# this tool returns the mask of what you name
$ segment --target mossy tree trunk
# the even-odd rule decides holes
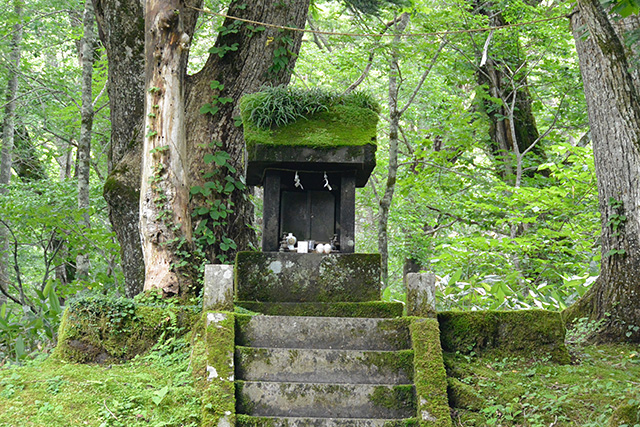
[[[243,169],[244,142],[241,129],[236,127],[234,118],[238,115],[237,104],[242,94],[254,91],[264,84],[278,85],[288,83],[301,42],[302,33],[292,33],[240,23],[227,19],[216,41],[216,52],[211,54],[202,70],[193,76],[183,75],[184,105],[184,126],[186,134],[186,181],[192,186],[202,186],[205,180],[224,179],[231,169],[204,163],[204,156],[216,149],[224,150],[229,156],[227,163],[235,170],[234,179],[240,179]],[[105,185],[104,193],[109,205],[111,222],[120,242],[128,296],[134,295],[142,290],[144,271],[138,225],[138,204],[140,189],[142,149],[144,109],[144,15],[140,3],[135,0],[120,0],[119,4],[106,0],[94,0],[98,17],[100,36],[106,48],[109,60],[109,91],[111,107],[112,137],[109,168],[110,174]],[[233,212],[226,220],[226,225],[217,227],[214,232],[217,243],[209,246],[206,255],[210,262],[219,262],[218,256],[224,254],[231,260],[235,251],[224,252],[218,244],[223,236],[234,240],[239,250],[248,249],[256,238],[250,226],[253,222],[253,207],[247,195],[250,189],[234,191],[224,202],[233,202]],[[305,22],[309,6],[308,0],[289,2],[270,0],[259,0],[246,5],[242,2],[231,2],[227,14],[257,21],[302,28]],[[200,109],[205,103],[211,103],[214,98],[230,98],[232,102],[218,103],[219,110],[214,114],[201,114]],[[200,195],[194,197],[189,206],[191,212],[198,207],[206,207],[221,195],[211,194],[206,199]],[[283,47],[286,53],[279,63],[274,62],[274,52]],[[195,229],[206,217],[206,213],[191,218]],[[218,81],[224,88],[210,86],[213,80]],[[213,141],[222,143],[222,147],[211,148]]]
[[[624,31],[640,29],[640,21],[637,16],[619,20],[609,15],[603,8],[598,0],[579,0],[577,12],[572,15],[571,21],[583,79],[592,138],[599,197],[599,208],[601,215],[601,246],[602,256],[600,276],[588,293],[580,300],[566,310],[567,320],[585,317],[595,320],[603,320],[605,324],[594,338],[598,341],[640,341],[640,306],[638,302],[640,291],[640,117],[639,81],[628,61],[632,54],[623,43]]]
[[[104,186],[103,193],[108,205],[110,222],[120,244],[121,261],[125,280],[125,293],[129,298],[142,291],[144,280],[144,266],[139,231],[139,213],[140,169],[142,148],[144,101],[144,23],[143,4],[138,0],[94,0],[94,4],[100,39],[105,47],[108,59],[108,91],[110,102],[111,137],[108,156],[108,177]]]

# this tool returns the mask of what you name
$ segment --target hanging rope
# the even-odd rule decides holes
[[[364,33],[349,33],[324,31],[298,28],[266,23],[247,19],[216,12],[206,9],[202,9],[191,6],[187,6],[200,12],[251,24],[261,26],[284,30],[315,34],[329,36],[371,37],[377,38],[386,37],[414,37],[441,36],[470,33],[474,33],[499,30],[553,21],[561,19],[570,18],[569,14],[562,15],[534,20],[525,22],[508,24],[500,26],[481,28],[419,33],[394,34],[384,33],[383,34],[377,33],[372,34]]]

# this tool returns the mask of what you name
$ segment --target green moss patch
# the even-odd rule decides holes
[[[317,113],[309,117],[300,119],[292,123],[273,129],[262,129],[249,125],[245,121],[244,130],[244,135],[248,151],[250,152],[255,145],[277,146],[301,146],[311,148],[331,148],[343,146],[360,146],[370,144],[375,144],[378,118],[376,113],[368,109],[351,106],[333,106],[327,111]]]
[[[256,144],[273,145],[301,145],[313,148],[322,147],[349,146],[369,144],[375,141],[378,118],[379,106],[371,97],[364,93],[354,92],[347,95],[339,95],[323,91],[319,89],[304,90],[296,88],[279,86],[264,89],[263,91],[243,96],[240,102],[240,109],[243,122],[245,139],[248,148]]]
[[[456,378],[452,377],[447,378],[447,390],[450,407],[466,409],[473,411],[480,411],[487,406],[487,402],[469,385],[462,382]]]
[[[75,300],[70,303],[64,313],[59,330],[58,343],[53,356],[59,360],[83,363],[110,363],[128,360],[149,350],[161,337],[178,336],[188,331],[197,319],[199,307],[189,307],[165,304],[160,302],[145,303],[123,298],[109,298],[101,296],[87,296]]]
[[[460,352],[466,354],[490,351],[499,355],[521,355],[529,357],[543,357],[548,356],[557,363],[570,363],[570,357],[564,342],[565,330],[560,313],[541,310],[524,310],[520,311],[488,311],[466,312],[445,312],[437,314],[441,332],[441,342],[443,350],[447,352]]]
[[[640,425],[640,403],[635,400],[631,400],[635,403],[631,404],[626,404],[622,405],[616,409],[609,420],[608,425],[610,427],[618,427],[622,426],[633,427]]]
[[[374,387],[373,393],[369,396],[370,402],[381,408],[396,410],[407,410],[412,412],[416,410],[416,395],[414,387],[410,385],[397,385],[392,387],[384,386],[380,386]]]
[[[331,303],[287,303],[244,301],[236,301],[235,305],[251,312],[267,315],[294,316],[337,317],[389,318],[402,316],[403,307],[403,303],[393,303],[378,301],[373,301],[354,303],[337,302]]]

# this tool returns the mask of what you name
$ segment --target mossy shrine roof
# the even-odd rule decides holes
[[[357,187],[364,186],[375,165],[376,137],[378,117],[378,106],[365,95],[355,94],[350,97],[340,97],[317,91],[302,91],[279,87],[243,96],[240,103],[247,153],[247,184],[252,185],[261,185],[266,169],[337,172],[355,171]]]

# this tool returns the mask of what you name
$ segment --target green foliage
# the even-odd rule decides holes
[[[357,92],[346,95],[340,95],[317,88],[308,90],[304,90],[289,86],[265,87],[259,92],[243,97],[240,106],[243,117],[247,117],[250,122],[258,128],[267,129],[282,126],[323,111],[328,111],[330,107],[337,105],[345,105],[371,109],[377,112],[379,108],[378,104],[368,95],[362,92]]]
[[[10,284],[6,288],[10,295],[0,312],[0,359],[22,360],[40,351],[48,351],[55,340],[62,311],[59,303],[83,288],[110,291],[121,278],[120,273],[113,272],[109,263],[118,259],[118,249],[103,212],[104,202],[100,196],[100,189],[93,185],[90,194],[93,206],[90,210],[93,223],[91,229],[84,229],[78,226],[85,212],[77,208],[75,183],[42,181],[37,186],[15,182],[7,187],[8,192],[0,199],[0,218],[9,231]],[[76,255],[80,251],[88,251],[92,264],[91,277],[88,282],[72,281]],[[56,273],[56,268],[64,270],[72,282],[62,283]]]
[[[611,227],[614,236],[619,236],[621,226],[623,226],[627,219],[626,215],[624,215],[624,209],[623,202],[612,197],[611,196],[608,203],[610,208],[615,212],[610,214],[607,222],[607,226]]]
[[[56,336],[62,311],[59,299],[56,293],[54,282],[49,281],[43,291],[35,290],[36,296],[34,303],[36,312],[29,306],[17,307],[12,304],[3,303],[0,307],[0,355],[18,362],[36,354],[45,347],[49,347]]]
[[[640,13],[640,1],[636,0],[604,0],[600,2],[605,8],[609,8],[611,12],[617,14],[621,17],[624,18]]]
[[[194,240],[198,246],[200,252],[204,253],[206,249],[216,245],[218,249],[216,257],[222,262],[228,261],[226,252],[237,249],[237,245],[232,238],[226,235],[224,230],[228,223],[228,219],[233,213],[234,204],[231,196],[236,190],[243,191],[246,187],[243,178],[237,179],[233,176],[238,171],[231,163],[231,157],[227,152],[221,149],[222,143],[215,141],[208,146],[215,151],[203,155],[205,164],[217,166],[217,170],[203,174],[206,180],[202,186],[192,186],[190,190],[192,197],[202,196],[200,206],[194,209],[193,216],[197,223],[194,228]]]
[[[274,38],[272,42],[274,42],[275,46],[273,53],[273,63],[268,69],[268,73],[274,75],[281,71],[286,69],[290,61],[294,54],[291,49],[294,43],[293,38],[289,35],[285,35],[283,31],[280,30],[281,34]]]
[[[411,3],[407,0],[344,0],[344,3],[351,9],[365,14],[374,15],[378,15],[382,9],[386,7],[401,6],[407,6]]]

